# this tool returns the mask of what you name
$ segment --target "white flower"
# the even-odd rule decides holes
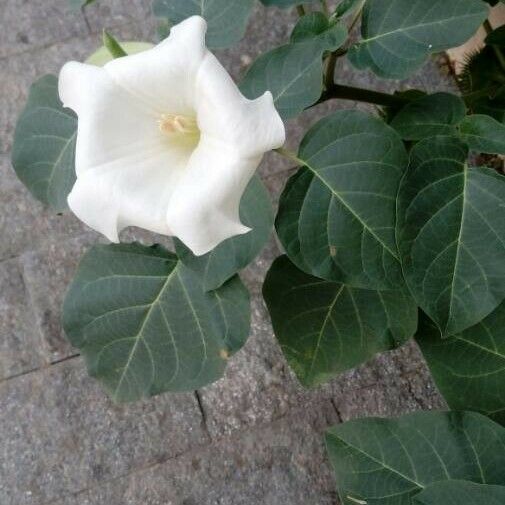
[[[128,226],[136,226],[162,234],[176,236],[198,255],[205,254],[225,239],[249,231],[239,220],[239,205],[242,194],[266,151],[282,146],[285,140],[284,126],[274,106],[270,91],[252,102],[243,97],[227,72],[205,46],[206,23],[202,17],[194,16],[172,28],[170,36],[156,47],[141,53],[116,59],[101,68],[76,62],[68,62],[61,71],[59,79],[59,95],[64,104],[78,114],[78,130],[76,152],[76,182],[68,198],[69,207],[81,220],[116,243],[119,231]]]

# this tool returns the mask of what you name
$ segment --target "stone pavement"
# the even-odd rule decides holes
[[[101,0],[83,13],[68,10],[67,0],[0,0],[0,433],[0,504],[5,505],[212,505],[277,505],[328,505],[338,503],[335,487],[324,451],[322,434],[329,425],[357,417],[372,415],[396,415],[414,410],[443,406],[414,343],[380,357],[312,392],[303,390],[288,369],[273,336],[260,292],[263,275],[279,251],[274,239],[243,276],[253,293],[253,329],[246,347],[232,359],[224,379],[195,393],[162,396],[130,405],[113,405],[93,380],[87,377],[81,358],[64,339],[60,324],[60,310],[63,294],[82,252],[98,237],[70,215],[57,216],[34,200],[17,180],[10,165],[13,130],[31,81],[46,73],[55,72],[69,59],[83,59],[98,46],[103,26],[119,38],[154,40],[155,26],[150,13],[150,0]],[[222,61],[237,79],[254,56],[286,39],[294,19],[293,14],[258,7],[243,42],[235,49],[218,52]],[[270,154],[261,167],[261,173],[275,200],[291,170],[284,161]],[[434,62],[428,64],[424,73],[410,81],[421,89],[442,90],[452,86]],[[310,112],[289,126],[292,147],[319,113],[341,107],[356,107],[353,103],[333,102]],[[363,73],[354,73],[345,62],[338,70],[341,81],[385,89],[389,85]],[[149,240],[149,234],[130,230],[124,237]]]

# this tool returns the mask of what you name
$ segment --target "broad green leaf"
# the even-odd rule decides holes
[[[104,65],[113,59],[113,58],[108,49],[104,46],[103,46],[89,56],[85,62],[91,65],[100,66]],[[131,41],[129,42],[121,42],[120,44],[126,53],[130,55],[139,53],[152,48],[153,44],[145,42]]]
[[[216,291],[205,293],[199,277],[177,260],[176,256],[160,246],[147,247],[135,244],[95,245],[83,258],[65,300],[63,321],[65,330],[72,344],[80,349],[86,359],[90,374],[100,380],[115,401],[130,401],[168,391],[192,391],[220,378],[226,366],[227,358],[243,345],[248,335],[250,314],[248,293],[236,276]]]
[[[442,340],[438,328],[426,315],[422,314],[416,338],[439,389],[451,408],[457,410],[471,410],[480,412],[505,425],[505,301],[499,307],[482,321],[460,333]]]
[[[243,37],[254,2],[253,0],[154,0],[153,7],[153,14],[160,18],[166,18],[174,25],[194,15],[200,15],[207,21],[208,27],[206,38],[207,46],[213,48],[223,48],[233,45]]]
[[[395,419],[370,418],[353,420],[331,428],[326,435],[327,448],[335,473],[339,494],[342,498],[342,505],[410,505],[412,498],[426,487],[441,480],[460,479],[477,483],[500,484],[505,483],[505,429],[480,414],[467,412],[417,412]]]
[[[362,39],[350,48],[349,59],[359,69],[369,68],[379,76],[387,78],[404,78],[420,67],[429,55],[461,44],[471,37],[487,17],[489,8],[480,0],[368,0],[364,8],[362,22]]]
[[[505,486],[478,484],[471,482],[459,480],[451,480],[449,481],[442,481],[432,484],[420,493],[414,497],[413,505],[505,505]]]
[[[18,176],[36,198],[52,207],[57,211],[64,211],[67,207],[67,196],[71,190],[75,181],[75,147],[77,131],[77,117],[70,109],[64,108],[59,98],[57,76],[47,75],[34,82],[30,90],[27,104],[20,117],[16,127],[12,157],[12,164]]]
[[[180,241],[175,238],[175,243],[177,255],[186,266],[198,273],[205,290],[212,290],[220,286],[237,272],[248,265],[259,253],[271,235],[273,224],[273,211],[269,195],[260,179],[256,176],[250,182],[241,201],[240,214],[242,222],[253,230],[245,234],[227,239],[210,252],[202,256],[196,256]]]
[[[295,267],[285,255],[276,259],[267,275],[263,289],[263,294],[268,307],[277,339],[290,365],[303,385],[314,386],[326,381],[338,374],[370,359],[377,353],[397,348],[414,335],[417,325],[417,307],[409,295],[401,291],[377,291],[352,288],[343,284],[323,280],[306,274]]]
[[[340,35],[341,29],[337,29],[335,24],[331,24],[326,16],[321,12],[314,12],[300,18],[293,30],[290,37],[290,42],[293,43],[302,42],[317,39],[320,44],[324,47],[333,48],[337,43],[335,40],[335,34]]]
[[[323,86],[323,63],[322,56],[325,51],[336,50],[345,41],[347,34],[346,30],[343,26],[336,24],[330,26],[327,19],[320,13],[314,13],[301,18],[293,33],[291,43],[277,48],[260,56],[250,68],[240,86],[241,90],[247,98],[253,99],[263,95],[267,90],[272,93],[276,107],[281,116],[285,119],[295,116],[316,102],[321,97]],[[327,29],[320,29],[322,20]]]
[[[341,0],[337,6],[335,12],[335,16],[343,18],[348,16],[355,12],[355,11],[365,3],[365,0]]]
[[[460,140],[450,137],[434,137],[420,142],[412,149],[409,169],[401,185],[398,200],[398,241],[405,277],[412,293],[418,304],[437,324],[444,336],[457,333],[475,324],[495,309],[505,297],[505,220],[502,215],[505,198],[505,178],[492,170],[485,168],[469,168],[466,164],[468,149]]]
[[[302,168],[289,180],[282,194],[276,224],[278,235],[290,259],[301,269],[315,276],[357,287],[373,289],[387,289],[401,286],[403,281],[394,234],[396,197],[400,180],[407,165],[407,157],[402,141],[395,131],[378,118],[357,110],[337,111],[320,121],[309,130],[302,142],[298,156]]]
[[[498,154],[505,154],[505,124],[499,122],[487,115],[472,115],[465,118],[460,127],[461,136],[470,149],[476,152]]]
[[[457,125],[464,119],[466,112],[466,108],[463,100],[455,95],[447,93],[436,93],[431,95],[427,95],[413,101],[405,106],[393,119],[390,124],[400,135],[405,140],[420,140],[426,137],[441,135],[449,135],[457,133]]]
[[[305,1],[297,0],[261,0],[261,1],[265,6],[269,7],[273,6],[281,8],[294,7],[292,6],[300,5],[306,3],[310,3],[316,1],[314,0],[303,0]]]

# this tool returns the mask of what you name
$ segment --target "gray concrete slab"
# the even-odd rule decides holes
[[[6,259],[18,256],[25,251],[38,248],[49,239],[57,240],[72,237],[84,233],[89,229],[68,212],[62,215],[57,214],[37,201],[17,178],[11,166],[9,155],[0,155],[0,235],[2,239],[0,243],[0,261]]]
[[[165,505],[332,505],[336,502],[332,475],[324,452],[323,431],[339,421],[330,403],[323,403],[311,412],[294,412],[292,416],[272,424],[241,432],[231,437],[217,441],[204,450],[194,451],[175,460],[86,491],[76,496],[69,496],[54,505]]]
[[[88,28],[80,11],[70,9],[68,0],[53,0],[49,1],[43,0],[3,0],[0,4],[0,61],[11,55],[34,50],[41,47],[50,45],[69,38],[78,36],[82,37],[88,34]]]
[[[87,249],[97,241],[97,235],[90,232],[74,239],[64,241],[52,240],[39,249],[24,253],[21,258],[26,286],[29,293],[35,315],[35,322],[39,329],[42,337],[42,344],[41,349],[47,362],[56,362],[79,352],[72,347],[65,337],[61,321],[61,312],[65,293],[76,271],[79,260]]]
[[[32,304],[23,279],[22,268],[18,259],[13,259],[0,263],[0,369],[0,381],[4,379],[36,369],[44,365],[46,361],[41,350],[41,336],[35,320]]]
[[[68,361],[0,383],[0,477],[0,504],[5,505],[41,505],[131,472],[177,456],[208,441],[194,394],[175,394],[127,405],[113,405],[95,381],[88,377],[81,359],[75,358]]]

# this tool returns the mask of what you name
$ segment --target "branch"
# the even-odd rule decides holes
[[[317,103],[321,103],[328,100],[335,99],[340,99],[358,101],[384,106],[404,106],[412,100],[401,96],[360,88],[334,84],[324,91]]]

